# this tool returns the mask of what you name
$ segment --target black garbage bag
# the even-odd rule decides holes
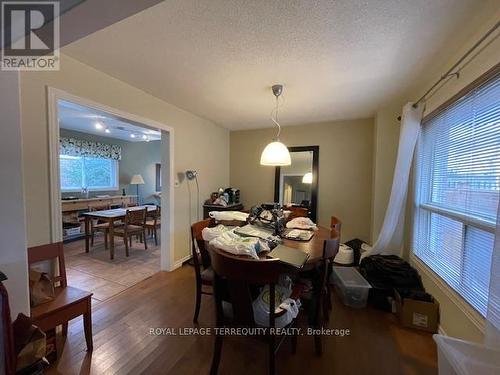
[[[399,289],[416,290],[425,291],[419,273],[410,264],[399,257],[394,255],[373,255],[363,259],[360,264],[360,271],[364,278],[371,284],[372,288],[369,293],[368,302],[372,305],[383,310],[391,311],[391,305],[389,302],[389,297],[394,297],[394,289]]]

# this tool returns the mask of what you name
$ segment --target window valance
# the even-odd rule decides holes
[[[117,160],[121,160],[121,146],[116,145],[70,138],[60,137],[60,154],[71,156],[83,156],[99,158],[105,158]]]

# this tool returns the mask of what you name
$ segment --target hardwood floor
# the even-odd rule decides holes
[[[194,272],[189,265],[170,273],[160,272],[95,307],[93,311],[94,350],[91,355],[86,352],[81,319],[72,321],[62,354],[58,362],[49,369],[48,374],[209,374],[213,345],[213,336],[150,336],[150,328],[212,327],[214,319],[213,304],[210,296],[203,298],[198,327],[192,324],[194,304]],[[277,372],[284,374],[437,374],[437,358],[435,345],[430,334],[400,327],[394,315],[369,308],[357,310],[346,307],[334,296],[334,307],[328,327],[350,329],[351,335],[342,337],[323,337],[323,357],[315,356],[312,336],[299,336],[296,355],[291,354],[291,343],[286,340],[277,355]],[[224,342],[219,374],[265,374],[267,367],[267,348],[260,341],[242,337],[227,337]]]
[[[144,250],[144,245],[134,238],[129,257],[125,257],[125,249],[122,241],[118,237],[115,241],[115,256],[114,260],[109,260],[109,251],[104,248],[103,235],[95,235],[95,246],[91,247],[90,252],[86,254],[84,239],[64,244],[67,276],[69,285],[92,293],[93,304],[96,305],[122,292],[132,286],[160,271],[160,246],[155,246],[152,239],[148,237],[148,250]]]

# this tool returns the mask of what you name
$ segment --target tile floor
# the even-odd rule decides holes
[[[133,241],[129,257],[125,257],[125,248],[120,238],[115,238],[115,260],[109,260],[109,251],[104,248],[103,236],[97,235],[94,244],[89,253],[85,253],[85,246],[84,239],[64,244],[67,277],[69,285],[93,293],[93,305],[95,306],[102,302],[115,296],[132,286],[160,271],[160,246],[155,246],[153,240],[148,238],[148,250],[144,250],[144,245],[137,241]]]

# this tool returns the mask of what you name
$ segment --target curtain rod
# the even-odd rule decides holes
[[[482,36],[462,57],[444,74],[412,105],[415,108],[417,108],[418,104],[424,100],[441,82],[448,78],[452,76],[456,76],[459,78],[460,71],[453,72],[465,59],[485,41],[491,34],[497,30],[500,25],[500,21],[496,21],[498,22]],[[398,118],[399,122],[401,119],[401,115]]]

